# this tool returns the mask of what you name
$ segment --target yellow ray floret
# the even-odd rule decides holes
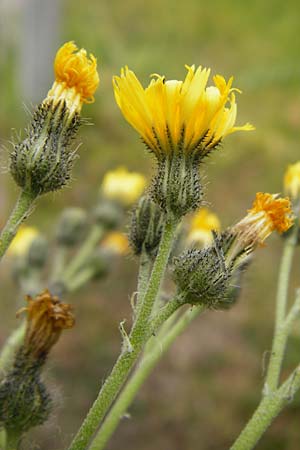
[[[286,194],[290,196],[293,200],[299,198],[300,190],[300,161],[292,165],[289,165],[288,168],[285,173],[284,178],[284,187]]]
[[[293,222],[291,206],[290,200],[287,198],[278,198],[277,194],[262,193],[257,193],[251,209],[248,212],[247,216],[234,227],[234,231],[238,232],[248,237],[249,241],[263,243],[266,238],[274,231],[281,233],[285,232],[292,226]]]
[[[204,154],[214,147],[227,135],[239,130],[249,131],[254,129],[250,123],[240,127],[235,127],[237,108],[234,92],[239,90],[231,88],[233,77],[227,83],[222,76],[218,75],[213,78],[214,86],[206,87],[211,70],[202,67],[186,66],[187,74],[184,81],[168,80],[158,75],[153,75],[149,85],[144,89],[135,74],[126,67],[121,70],[121,75],[113,77],[113,83],[116,101],[127,121],[136,129],[150,149],[158,155],[165,152],[180,151],[191,152],[202,144],[201,149]]]
[[[56,101],[65,100],[69,108],[80,112],[83,103],[90,103],[94,102],[94,94],[99,84],[99,76],[97,70],[97,59],[91,54],[88,56],[85,49],[80,49],[71,41],[64,44],[57,52],[54,63],[55,81],[47,97]]]
[[[120,232],[112,232],[107,235],[107,236],[102,242],[101,247],[112,253],[116,254],[123,255],[129,252],[129,244],[127,236]]]
[[[107,172],[104,177],[101,188],[101,193],[107,198],[118,201],[126,206],[132,205],[136,200],[140,197],[144,190],[146,185],[146,178],[141,173],[135,172],[130,172],[124,167],[120,167],[116,169],[108,172]]]
[[[216,214],[212,213],[206,208],[200,208],[194,215],[191,221],[190,225],[190,229],[187,238],[188,242],[195,244],[207,245],[211,244],[213,240],[213,236],[212,231],[219,231],[221,227],[219,219]]]

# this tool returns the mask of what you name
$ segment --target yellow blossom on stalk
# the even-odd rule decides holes
[[[89,57],[85,49],[79,49],[73,41],[71,41],[64,44],[57,52],[54,63],[55,81],[47,96],[47,100],[51,100],[55,103],[65,99],[68,108],[72,111],[80,112],[83,103],[90,103],[94,102],[94,95],[99,83],[99,76],[97,70],[97,60],[91,53]]]
[[[288,166],[284,176],[284,185],[285,193],[290,196],[293,200],[299,198],[300,190],[300,161],[296,163]]]
[[[204,156],[220,142],[228,134],[241,130],[248,131],[254,129],[252,125],[235,126],[237,111],[237,106],[234,92],[241,92],[237,89],[232,88],[233,77],[226,81],[220,74],[213,77],[214,85],[207,87],[210,69],[192,66],[186,66],[187,74],[184,81],[166,80],[164,76],[154,75],[148,87],[144,89],[133,71],[126,67],[121,70],[121,76],[114,76],[113,82],[116,101],[126,119],[138,132],[142,137],[146,144],[158,157],[166,153],[181,152],[191,153],[196,150]]]
[[[101,188],[101,192],[106,198],[118,201],[126,206],[133,204],[139,198],[143,192],[146,186],[146,179],[141,173],[135,172],[130,172],[124,167],[120,167],[112,171],[107,172],[104,177]]]
[[[212,231],[220,231],[221,226],[219,219],[216,214],[212,213],[206,208],[200,208],[194,215],[191,221],[190,226],[189,232],[187,238],[188,242],[193,244],[210,245],[213,241],[213,236]]]
[[[282,233],[288,230],[293,225],[292,213],[290,200],[287,198],[279,198],[277,194],[262,193],[257,193],[251,209],[248,212],[247,216],[232,228],[232,233],[237,233],[244,242],[244,246],[258,244],[262,244],[269,235],[274,231]]]
[[[107,235],[107,237],[101,242],[101,247],[113,253],[123,255],[129,252],[129,244],[127,236],[120,232],[112,232]]]
[[[59,297],[52,296],[47,289],[35,298],[28,296],[26,298],[28,305],[20,310],[17,314],[25,312],[27,313],[27,325],[24,343],[24,348],[32,357],[37,358],[47,354],[51,348],[58,340],[63,329],[73,328],[75,322],[71,305],[60,302]]]
[[[39,234],[39,232],[37,228],[28,226],[22,226],[13,240],[8,250],[9,254],[16,256],[20,256],[26,254],[30,246],[33,241]]]

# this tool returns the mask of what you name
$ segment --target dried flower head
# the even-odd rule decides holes
[[[64,44],[57,52],[54,63],[55,81],[51,89],[48,93],[47,100],[53,100],[54,104],[63,100],[66,102],[68,108],[78,112],[80,112],[83,103],[94,103],[94,94],[99,84],[99,76],[97,70],[97,60],[93,55],[87,56],[87,52],[83,48],[79,50],[74,42],[71,41]]]
[[[233,78],[231,77],[227,83],[221,75],[214,76],[214,86],[207,87],[210,69],[192,66],[186,66],[188,72],[184,81],[166,80],[164,76],[154,75],[148,87],[144,89],[135,74],[126,67],[121,70],[121,75],[114,77],[113,82],[116,101],[126,119],[140,134],[148,147],[153,151],[158,158],[165,154],[177,152],[184,152],[188,153],[197,152],[204,156],[209,152],[227,135],[239,130],[249,131],[253,129],[253,125],[235,126],[237,111],[234,91],[241,92],[232,87]]]
[[[291,197],[292,200],[295,200],[299,198],[300,190],[300,161],[294,164],[290,165],[289,165],[284,175],[284,189],[286,194]]]
[[[195,245],[199,244],[204,246],[213,243],[213,235],[212,231],[219,231],[221,227],[219,219],[216,214],[209,211],[209,209],[202,207],[194,214],[190,223],[190,227],[187,238],[188,243]]]
[[[109,199],[117,201],[126,206],[132,205],[140,197],[144,190],[146,186],[146,178],[141,173],[135,172],[130,172],[124,167],[120,167],[116,169],[108,172],[104,176],[101,188],[101,192],[103,196]]]
[[[27,307],[22,308],[18,313],[27,312],[27,325],[24,343],[24,350],[35,359],[42,357],[48,354],[51,348],[58,340],[63,329],[73,328],[75,322],[71,305],[59,301],[58,297],[52,296],[47,289],[35,298],[28,296],[26,299],[28,303]]]

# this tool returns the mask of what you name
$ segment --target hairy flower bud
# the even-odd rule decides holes
[[[59,245],[70,247],[74,246],[82,240],[85,234],[87,227],[87,213],[83,209],[75,207],[71,207],[65,209],[62,213],[57,224],[56,231],[56,239]]]
[[[93,214],[96,221],[99,225],[104,227],[107,230],[111,230],[117,228],[120,224],[122,220],[124,215],[124,211],[120,204],[108,199],[102,198],[94,209]]]
[[[27,263],[30,267],[34,267],[42,269],[47,261],[49,247],[48,249],[48,242],[45,236],[38,234],[33,240],[30,245],[28,249],[27,259]]]
[[[137,206],[133,211],[132,216],[129,237],[130,244],[134,254],[139,255],[141,254],[143,250],[151,257],[155,256],[157,252],[161,237],[165,218],[164,214],[158,206],[153,202],[149,196],[142,196]]]
[[[55,60],[55,81],[45,100],[39,105],[33,115],[31,123],[27,130],[27,135],[24,141],[15,144],[11,155],[10,170],[15,181],[23,190],[35,196],[60,189],[70,181],[72,167],[77,154],[70,147],[81,123],[80,114],[82,104],[94,101],[93,95],[99,83],[99,79],[96,68],[96,59],[91,55],[89,59],[84,49],[78,50],[74,42],[68,42],[58,50]]]

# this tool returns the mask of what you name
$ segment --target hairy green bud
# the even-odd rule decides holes
[[[173,153],[165,157],[161,157],[158,161],[157,173],[153,180],[150,190],[152,199],[159,205],[164,212],[173,216],[178,219],[190,212],[197,209],[201,203],[203,195],[203,189],[200,177],[199,168],[199,156],[194,154],[189,155],[177,153]]]
[[[152,257],[156,255],[161,238],[165,219],[165,215],[161,210],[157,204],[153,202],[149,196],[144,196],[140,198],[137,207],[133,210],[129,237],[129,241],[135,255],[140,255],[144,249],[148,255]]]
[[[80,114],[74,113],[71,117],[64,100],[54,103],[50,99],[41,103],[34,112],[32,121],[26,133],[27,137],[21,142],[15,144],[11,156],[10,167],[11,173],[16,183],[24,190],[35,196],[60,189],[67,184],[71,176],[71,171],[76,155],[75,150],[70,150],[70,146],[76,134],[81,123]]]
[[[43,268],[47,260],[48,252],[48,241],[43,235],[39,234],[33,240],[30,245],[28,249],[27,260],[29,267],[32,267]]]
[[[236,237],[229,232],[225,232],[220,235],[214,233],[214,240],[213,245],[200,249],[192,249],[188,250],[174,260],[173,277],[179,292],[184,299],[186,303],[195,304],[203,304],[209,308],[218,309],[227,309],[235,302],[239,293],[239,284],[242,273],[249,261],[249,256],[246,250],[242,251],[231,259],[231,251],[234,247]]]
[[[61,246],[71,247],[79,243],[83,238],[86,232],[87,226],[87,213],[83,209],[75,207],[71,207],[64,210],[61,215],[58,222],[56,229],[56,237],[58,244],[63,245]]]
[[[101,198],[99,204],[95,208],[93,212],[96,222],[107,230],[116,229],[121,222],[123,218],[123,209],[120,204],[114,201]]]
[[[47,391],[45,386],[41,380],[41,369],[44,363],[44,358],[33,360],[29,358],[23,346],[17,353],[13,367],[7,375],[0,385],[0,425],[5,428],[7,432],[13,431],[15,434],[20,435],[32,428],[43,423],[47,420],[50,413],[52,404],[50,396]]]

